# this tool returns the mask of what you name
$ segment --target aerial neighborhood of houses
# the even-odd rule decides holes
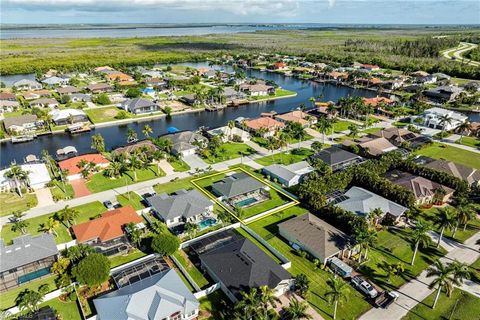
[[[480,229],[480,126],[479,120],[480,86],[477,82],[457,82],[447,75],[420,71],[402,73],[355,61],[343,66],[311,62],[302,57],[265,54],[253,57],[224,56],[208,63],[143,66],[100,66],[80,72],[50,70],[38,78],[33,75],[6,85],[0,92],[1,134],[11,153],[23,150],[0,170],[1,228],[0,255],[0,310],[32,319],[163,320],[218,319],[400,319],[412,289],[420,301],[448,287],[439,282],[410,289],[417,276],[430,283],[435,275],[448,269],[453,291],[461,289],[479,297],[478,248],[473,246]],[[346,96],[329,102],[321,95],[310,97],[279,80],[281,76],[315,88],[327,86],[361,90],[362,96]],[[460,273],[477,260],[477,273]],[[443,292],[425,303],[449,298]],[[296,307],[303,316],[294,317]]]

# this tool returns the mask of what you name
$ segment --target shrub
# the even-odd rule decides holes
[[[162,256],[165,256],[173,254],[179,248],[180,242],[176,236],[169,234],[161,234],[154,237],[151,244],[152,250]]]
[[[111,104],[111,101],[109,97],[106,93],[103,93],[93,97],[93,102],[100,105],[106,105]]]
[[[91,253],[80,261],[78,265],[73,269],[73,274],[76,278],[79,283],[84,284],[90,287],[99,285],[107,280],[109,276],[110,268],[110,260],[102,254],[96,253]]]
[[[142,93],[139,88],[131,88],[126,91],[125,96],[128,98],[134,98],[139,97],[143,94]]]
[[[117,113],[117,115],[113,118],[120,120],[129,118],[130,116],[126,111],[122,110]]]

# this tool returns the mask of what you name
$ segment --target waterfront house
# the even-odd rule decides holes
[[[295,110],[290,112],[278,115],[277,114],[274,118],[279,121],[287,124],[289,122],[299,123],[301,125],[305,128],[309,127],[317,123],[317,119],[309,114],[299,110]]]
[[[136,212],[132,206],[118,208],[104,213],[98,218],[93,219],[86,222],[74,225],[71,227],[77,241],[79,243],[87,244],[94,247],[96,251],[108,256],[126,252],[130,247],[126,233],[128,233],[126,226],[130,223],[134,223],[138,228],[143,229],[145,228],[142,218]]]
[[[13,83],[13,87],[17,89],[18,90],[29,90],[42,89],[42,84],[36,81],[27,79],[22,79]]]
[[[403,187],[412,192],[416,200],[416,204],[443,203],[448,202],[453,195],[455,190],[441,184],[422,177],[405,172],[395,170],[386,174],[386,178],[395,184]]]
[[[182,96],[178,99],[182,102],[190,106],[194,106],[200,103],[200,102],[199,98],[198,100],[196,94],[187,94]]]
[[[239,90],[242,92],[246,93],[251,96],[255,97],[262,96],[266,96],[275,94],[275,88],[272,86],[267,85],[263,83],[254,83],[256,84],[248,83],[244,83],[239,86]]]
[[[14,238],[12,245],[7,245],[0,239],[0,292],[4,292],[7,290],[39,278],[48,275],[53,264],[56,260],[59,253],[53,235],[48,233],[42,233],[36,236],[26,235],[20,237]]]
[[[184,131],[162,136],[167,139],[168,139],[173,143],[173,147],[171,152],[176,155],[185,156],[193,155],[198,150],[199,146],[204,146],[208,143],[208,139],[201,135],[195,132],[191,131]]]
[[[236,127],[231,128],[228,126],[225,126],[217,128],[208,131],[207,133],[210,137],[217,136],[225,143],[229,141],[241,142],[245,142],[250,141],[250,134],[246,131]]]
[[[291,187],[296,185],[303,181],[304,177],[315,169],[309,165],[307,161],[301,161],[289,165],[273,164],[262,169],[262,172],[273,180],[277,180],[281,184],[286,187]]]
[[[455,129],[467,120],[469,120],[467,116],[461,113],[445,109],[444,108],[434,107],[424,111],[424,117],[423,115],[424,122],[424,126],[431,128],[448,131]],[[442,123],[441,119],[446,116],[451,119],[450,123]]]
[[[404,143],[409,143],[410,147],[415,149],[420,147],[431,142],[431,139],[425,136],[414,133],[406,129],[402,128],[391,127],[369,134],[370,137],[378,138],[381,137],[385,138],[389,141],[396,146],[400,146]]]
[[[449,85],[447,86],[441,86],[431,89],[425,90],[422,94],[431,100],[442,103],[454,101],[458,96],[460,94],[463,92],[463,89],[457,86]]]
[[[279,61],[281,62],[275,62],[273,65],[273,69],[276,70],[287,70],[288,68],[287,64],[284,64],[286,63]]]
[[[54,76],[46,78],[40,82],[42,83],[49,87],[66,85],[69,83],[70,79],[68,78]]]
[[[142,114],[156,112],[161,111],[161,109],[159,105],[151,100],[146,99],[139,97],[138,98],[130,99],[123,102],[121,106],[123,110],[130,112],[134,114]]]
[[[26,172],[28,178],[24,184],[25,185],[33,189],[38,189],[46,187],[51,180],[49,172],[45,164],[43,163],[30,163],[28,164],[23,164],[20,166],[22,170]],[[0,192],[6,192],[15,189],[16,185],[14,180],[5,176],[5,173],[9,170],[8,168],[0,171]]]
[[[49,90],[45,90],[43,89],[41,90],[29,91],[22,93],[22,97],[23,96],[25,100],[31,100],[38,99],[44,97],[49,97],[51,96],[51,92]]]
[[[212,192],[219,200],[228,204],[232,207],[238,207],[245,208],[265,201],[270,199],[269,187],[255,178],[243,172],[234,173],[215,183],[211,186]]]
[[[376,71],[380,69],[381,68],[377,65],[369,64],[360,64],[360,69],[362,69],[368,71]]]
[[[173,227],[187,223],[187,222],[198,223],[212,215],[213,211],[213,202],[196,188],[189,191],[183,189],[177,191],[171,195],[164,193],[159,195],[155,195],[146,199],[147,202],[151,208],[162,221],[169,227]]]
[[[127,283],[116,290],[112,291],[93,300],[97,313],[96,320],[151,320],[155,319],[162,320],[191,320],[196,319],[199,313],[200,304],[193,294],[175,270],[170,268],[156,273],[154,269],[145,271],[140,277],[131,275],[131,279]],[[139,263],[138,268],[143,268]],[[135,282],[135,278],[141,278]]]
[[[163,79],[157,78],[150,78],[145,80],[145,84],[150,87],[152,87],[157,90],[164,90],[167,88],[167,84]]]
[[[65,87],[60,87],[56,89],[57,93],[61,95],[70,95],[75,94],[81,92],[81,89],[73,86],[63,86]]]
[[[0,100],[0,113],[9,112],[11,112],[18,109],[19,107],[20,106],[18,101],[6,100]]]
[[[236,91],[236,90],[230,87],[226,87],[224,90],[223,95],[225,97],[227,105],[229,103],[235,103],[235,102],[243,100],[247,97],[245,93],[240,91]]]
[[[243,121],[242,125],[249,131],[254,133],[264,138],[273,137],[277,131],[285,127],[284,123],[269,117],[261,117],[255,119],[247,120]]]
[[[366,137],[366,138],[361,139],[357,145],[365,156],[377,157],[382,155],[386,153],[398,150],[398,148],[390,142],[384,137],[374,138],[370,138]],[[345,141],[344,145],[348,145],[348,141]]]
[[[48,107],[52,109],[56,108],[59,106],[59,102],[55,99],[51,98],[41,98],[30,102],[29,105],[31,107],[42,108],[46,108]]]
[[[101,93],[108,92],[112,91],[113,88],[107,83],[98,83],[94,84],[91,84],[86,87],[87,90],[93,93]]]
[[[376,209],[380,209],[384,215],[378,218],[381,220],[387,216],[391,217],[396,222],[408,209],[401,205],[389,200],[363,188],[353,186],[345,193],[328,201],[330,203],[339,207],[346,211],[352,212],[354,214],[360,216],[367,217],[369,213]]]
[[[331,168],[333,172],[337,171],[342,170],[350,166],[363,162],[365,160],[361,156],[336,147],[331,147],[320,151],[313,155],[312,156],[313,159],[320,159],[325,163]]]
[[[115,149],[111,152],[115,154],[119,154],[123,153],[128,155],[134,153],[138,150],[143,150],[145,149],[150,151],[151,152],[158,150],[158,148],[151,140],[147,139],[139,141],[131,143],[130,143],[122,147],[115,148]]]
[[[100,154],[92,153],[94,154],[88,154],[77,156],[64,160],[58,162],[58,165],[61,170],[68,170],[68,174],[67,179],[70,180],[74,180],[82,178],[81,172],[81,168],[79,167],[79,163],[83,160],[89,163],[94,163],[97,170],[105,169],[110,164],[109,160]]]
[[[34,131],[43,126],[43,120],[38,120],[38,116],[31,114],[26,114],[18,116],[5,118],[3,121],[4,126],[7,132],[12,132],[18,134],[24,133],[30,131]]]
[[[460,164],[451,161],[443,160],[432,160],[432,161],[425,164],[425,167],[439,171],[444,172],[456,177],[465,181],[471,186],[476,186],[480,185],[480,171],[476,169]]]
[[[89,121],[88,117],[84,111],[77,109],[56,109],[49,112],[49,113],[52,117],[53,122],[57,125],[63,125],[76,123],[81,122],[87,122]]]
[[[275,296],[280,296],[289,291],[293,283],[292,275],[284,269],[281,265],[277,264],[274,260],[250,240],[242,237],[230,236],[230,239],[222,241],[222,234],[217,234],[213,237],[200,240],[204,246],[197,245],[195,249],[201,262],[201,266],[210,276],[214,281],[220,283],[221,290],[228,296],[231,301],[235,303],[242,299],[241,292],[247,292],[253,288],[258,288],[262,286],[267,286],[274,291]]]
[[[300,250],[305,251],[315,258],[320,260],[321,263],[326,263],[329,258],[334,257],[343,257],[349,250],[354,241],[344,233],[333,226],[322,220],[309,212],[300,216],[295,217],[279,224],[278,225],[278,231],[281,236],[286,239],[295,250]]]

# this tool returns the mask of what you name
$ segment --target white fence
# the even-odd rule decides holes
[[[201,291],[195,292],[194,295],[197,299],[199,299],[205,296],[214,292],[219,289],[220,289],[221,286],[220,283],[215,283],[215,284]]]

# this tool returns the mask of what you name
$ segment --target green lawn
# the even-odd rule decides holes
[[[471,265],[470,266],[472,274],[472,281],[474,281],[478,283],[480,283],[480,258],[479,258]]]
[[[371,128],[370,128],[363,130],[359,131],[366,134],[372,133],[375,133],[381,130],[381,128],[375,127]]]
[[[62,182],[57,180],[52,180],[53,186],[49,188],[51,192],[54,200],[56,201],[66,199],[72,199],[74,196],[74,192],[72,187],[69,183],[65,183],[65,186],[63,186]],[[64,187],[66,192],[64,192]]]
[[[77,301],[65,302],[62,301],[57,298],[50,300],[45,302],[40,305],[40,307],[46,306],[50,306],[52,308],[57,311],[57,313],[62,317],[59,319],[70,320],[82,320],[81,312],[78,306]]]
[[[199,299],[200,305],[200,310],[199,319],[202,320],[206,319],[211,320],[221,319],[221,312],[227,310],[231,307],[229,298],[225,295],[221,289],[220,289],[206,296]]]
[[[417,154],[422,155],[436,159],[443,159],[465,165],[471,167],[475,168],[480,169],[480,154],[458,148],[438,143],[434,143],[431,145],[421,149],[416,152]]]
[[[169,194],[178,190],[183,189],[191,189],[194,187],[192,183],[191,182],[192,179],[212,174],[215,172],[210,172],[201,175],[180,179],[173,180],[167,183],[160,184],[154,185],[154,189],[156,193],[165,193]]]
[[[213,155],[209,152],[202,156],[206,163],[212,164],[216,163],[237,158],[241,156],[247,156],[255,153],[256,151],[252,148],[245,144],[241,143],[237,143],[229,142],[230,143],[225,143],[221,145],[220,149],[217,155]]]
[[[173,168],[175,172],[184,172],[190,170],[190,166],[187,163],[180,159],[172,158],[168,160],[168,161]]]
[[[354,123],[344,120],[340,120],[333,123],[333,130],[335,133],[339,133],[344,131],[349,129],[347,128]]]
[[[413,278],[430,265],[438,258],[442,256],[446,253],[443,249],[437,250],[433,242],[427,249],[419,248],[414,265],[410,265],[411,259],[413,255],[413,245],[410,240],[411,230],[392,229],[391,231],[382,230],[378,234],[378,243],[368,253],[368,261],[362,264],[359,270],[376,284],[386,289],[397,288]],[[397,276],[393,276],[389,279],[385,270],[385,263],[403,263],[405,270],[403,273]]]
[[[248,225],[249,227],[262,237],[289,259],[292,263],[292,267],[288,270],[292,275],[305,274],[310,280],[310,292],[307,297],[307,301],[320,313],[323,318],[328,319],[332,319],[333,309],[332,304],[328,303],[325,298],[325,294],[328,290],[327,280],[331,277],[328,272],[318,269],[316,271],[312,262],[297,255],[291,247],[278,234],[277,224],[292,217],[305,213],[305,209],[297,206],[279,213],[273,214]],[[368,310],[370,306],[363,297],[361,293],[350,286],[347,303],[339,306],[337,313],[337,319],[354,319]]]
[[[296,92],[284,89],[278,88],[275,90],[275,94],[266,96],[253,96],[248,98],[253,101],[260,100],[266,100],[274,98],[290,96],[295,96],[296,94]]]
[[[132,250],[134,251],[128,254],[115,256],[110,258],[110,268],[114,268],[119,266],[146,256],[146,253],[143,252],[137,249]]]
[[[93,123],[99,123],[117,120],[115,117],[118,113],[120,110],[119,108],[112,106],[110,107],[106,107],[90,109],[86,109],[85,112],[90,119]]]
[[[0,193],[0,216],[4,216],[9,215],[17,211],[22,212],[27,210],[36,206],[38,202],[35,193],[25,194],[22,199],[17,193],[13,192],[7,192],[5,193]]]
[[[19,293],[27,289],[32,290],[38,290],[39,287],[44,284],[48,284],[50,291],[56,290],[55,280],[56,276],[51,276],[44,278],[30,282],[19,287],[11,289],[1,294],[0,303],[0,310],[8,309],[15,306],[15,300]]]
[[[145,207],[142,202],[142,199],[137,193],[133,192],[127,192],[129,193],[122,194],[117,196],[116,198],[119,203],[124,207],[130,205],[136,210],[139,210],[145,208]]]
[[[256,160],[255,161],[260,164],[266,166],[273,164],[280,164],[287,165],[301,161],[303,161],[314,153],[311,149],[304,148],[300,148],[284,152],[273,155],[263,157]]]
[[[204,288],[208,286],[210,284],[209,282],[205,277],[190,261],[183,250],[177,250],[173,255],[186,270],[190,276],[200,288]]]
[[[87,221],[96,216],[107,211],[103,204],[97,201],[87,204],[75,207],[75,208],[79,213],[78,217],[76,220],[76,224]],[[47,221],[49,217],[53,217],[54,213],[48,214],[26,220],[29,224],[27,228],[27,233],[34,235],[38,234],[43,232],[41,225]],[[63,223],[60,223],[60,226],[56,229],[57,235],[54,240],[58,243],[64,243],[72,240],[72,237]],[[3,226],[0,234],[2,239],[7,243],[10,243],[12,239],[21,235],[20,231],[16,233],[11,230],[12,224],[7,224]]]
[[[95,174],[88,180],[86,184],[88,189],[93,193],[95,193],[120,187],[160,177],[165,176],[165,174],[160,168],[160,174],[158,174],[158,169],[156,165],[155,166],[151,165],[148,169],[137,170],[137,179],[138,180],[134,181],[134,175],[133,171],[128,171],[120,177],[115,179],[106,176],[103,171]]]
[[[245,219],[278,207],[287,203],[292,200],[287,198],[272,188],[269,190],[271,199],[244,209],[243,210],[243,215],[240,219]]]
[[[479,319],[479,307],[480,299],[468,293],[457,288],[455,288],[451,297],[447,297],[445,293],[442,292],[440,296],[435,309],[430,308],[432,307],[436,292],[432,293],[424,300],[413,308],[402,320],[428,320],[449,319],[456,320]]]
[[[457,140],[456,144],[457,143],[462,145],[469,146],[475,148],[480,148],[480,141],[478,138],[472,137],[462,137],[461,140]]]

